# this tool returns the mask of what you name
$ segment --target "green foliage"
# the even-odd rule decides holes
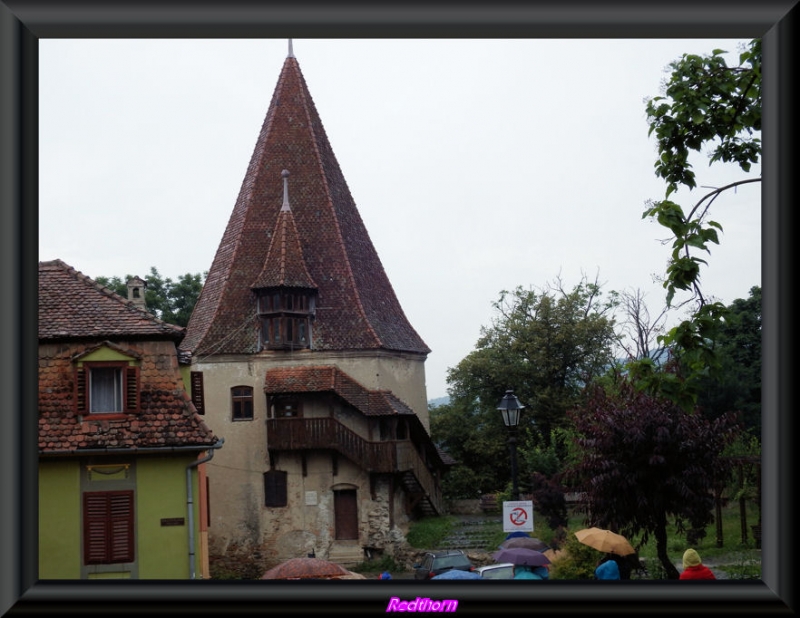
[[[392,556],[388,555],[382,555],[379,559],[361,562],[348,570],[361,574],[374,573],[380,573],[384,571],[388,571],[391,574],[402,570],[402,567],[396,562]]]
[[[700,376],[697,386],[698,394],[697,404],[708,418],[714,418],[727,411],[737,411],[746,431],[760,439],[761,431],[761,377],[762,355],[761,328],[761,287],[753,286],[747,299],[737,299],[727,307],[725,318],[716,334],[715,351],[719,360],[719,366],[712,376]]]
[[[472,472],[454,470],[444,478],[444,487],[449,496],[474,498],[483,493],[491,493],[505,486],[511,475],[508,445],[509,431],[503,424],[497,405],[507,389],[512,388],[524,406],[518,432],[518,451],[530,453],[520,457],[520,489],[524,492],[529,472],[528,461],[552,469],[556,462],[537,447],[547,448],[555,431],[566,428],[566,411],[578,403],[584,386],[602,374],[613,360],[614,324],[612,313],[617,301],[613,292],[608,300],[602,298],[601,285],[584,279],[571,290],[565,290],[558,281],[540,290],[517,288],[513,292],[503,291],[495,304],[496,316],[491,326],[483,328],[474,350],[448,373],[450,404],[431,410],[431,432],[435,441]]]
[[[650,127],[649,134],[656,136],[659,157],[655,164],[656,174],[667,181],[667,197],[681,185],[691,188],[696,187],[696,179],[687,158],[691,151],[698,151],[705,145],[714,143],[709,162],[736,162],[746,173],[759,160],[762,142],[752,134],[761,130],[761,40],[754,38],[740,55],[738,67],[728,67],[724,58],[725,50],[714,49],[710,55],[684,54],[680,59],[670,64],[671,74],[665,86],[664,96],[653,97],[647,102],[646,111]]]
[[[747,183],[760,182],[761,178],[746,178],[706,193],[687,214],[681,206],[668,198],[682,186],[691,190],[697,187],[697,180],[689,160],[689,154],[710,146],[709,163],[736,163],[744,173],[750,172],[752,165],[759,162],[761,153],[761,40],[754,38],[740,54],[738,66],[728,67],[724,57],[725,51],[716,49],[706,56],[686,54],[670,65],[671,73],[664,89],[664,95],[651,98],[645,105],[650,134],[656,136],[658,155],[655,165],[656,174],[667,182],[665,200],[649,202],[642,216],[653,218],[673,235],[672,249],[663,285],[667,292],[666,301],[670,307],[678,291],[688,292],[697,306],[692,316],[659,338],[659,342],[684,364],[685,378],[678,381],[663,380],[647,367],[634,367],[633,377],[642,380],[643,387],[671,398],[685,409],[690,409],[697,400],[696,378],[717,372],[721,365],[720,355],[714,346],[720,326],[726,317],[726,308],[719,303],[707,303],[700,286],[701,268],[708,263],[695,254],[699,251],[710,255],[712,245],[718,245],[722,224],[708,218],[710,207],[724,192]]]
[[[575,529],[567,532],[563,548],[565,552],[564,556],[553,562],[551,567],[550,578],[555,579],[583,580],[593,579],[596,566],[602,554],[596,550],[578,541],[574,534]]]
[[[199,273],[193,274],[187,273],[183,275],[175,282],[169,278],[163,279],[155,267],[151,267],[150,274],[144,278],[146,283],[145,300],[147,310],[166,322],[184,327],[188,324],[189,319],[203,286],[204,276]],[[132,276],[127,274],[123,280],[118,276],[108,277],[102,276],[95,278],[96,282],[112,290],[124,298],[127,298],[127,282]]]
[[[666,571],[676,578],[677,573],[667,553],[667,519],[673,516],[680,527],[704,529],[713,517],[714,489],[726,480],[730,473],[730,462],[719,455],[736,437],[738,428],[733,415],[724,415],[711,421],[699,414],[686,412],[667,399],[653,397],[624,381],[611,394],[596,386],[583,407],[570,414],[578,436],[577,442],[583,458],[566,473],[571,485],[585,493],[585,510],[591,514],[591,525],[614,530],[630,538],[641,534],[640,542],[647,542],[651,534],[655,538],[659,557]]]
[[[456,399],[447,404],[434,407],[430,411],[431,434],[439,446],[458,462],[442,479],[443,496],[448,499],[474,499],[485,493],[493,493],[500,482],[509,478],[508,462],[507,433],[497,410],[483,410],[461,399]]]
[[[436,549],[451,531],[454,524],[455,518],[451,517],[426,517],[414,522],[405,538],[410,546],[419,549]]]

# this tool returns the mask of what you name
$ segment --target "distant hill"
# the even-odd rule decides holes
[[[449,396],[445,396],[429,400],[428,401],[428,406],[431,407],[431,406],[436,407],[442,405],[449,404],[450,400]]]

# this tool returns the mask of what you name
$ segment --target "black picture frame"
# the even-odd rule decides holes
[[[3,576],[0,580],[0,611],[9,615],[52,614],[141,614],[151,611],[200,615],[328,613],[363,614],[386,611],[390,598],[458,599],[458,613],[585,613],[677,614],[689,611],[731,614],[794,613],[793,506],[793,422],[795,397],[791,387],[796,335],[790,304],[795,281],[793,223],[797,145],[796,49],[798,11],[794,1],[722,2],[712,0],[623,3],[559,1],[454,6],[424,3],[324,5],[311,3],[130,1],[108,2],[57,2],[0,0],[0,267],[2,271],[2,368],[0,386],[2,424],[0,524]],[[762,225],[763,359],[763,446],[762,581],[672,582],[620,582],[620,586],[554,581],[533,591],[499,581],[476,587],[456,581],[436,588],[412,580],[316,582],[130,581],[39,581],[37,573],[37,370],[36,357],[38,154],[38,40],[42,38],[244,38],[253,37],[340,38],[344,37],[574,38],[763,38],[764,96]]]

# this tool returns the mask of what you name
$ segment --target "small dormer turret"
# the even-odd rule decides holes
[[[135,276],[127,281],[127,295],[128,301],[132,302],[137,307],[143,310],[146,310],[145,292],[146,288],[146,282],[137,276]]]

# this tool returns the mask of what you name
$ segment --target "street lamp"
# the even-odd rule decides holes
[[[513,390],[508,389],[500,402],[497,409],[502,413],[504,423],[509,429],[509,445],[511,457],[512,485],[512,500],[519,501],[519,494],[517,472],[517,459],[516,452],[517,430],[520,418],[521,411],[525,406],[520,403],[517,397],[513,394]]]

